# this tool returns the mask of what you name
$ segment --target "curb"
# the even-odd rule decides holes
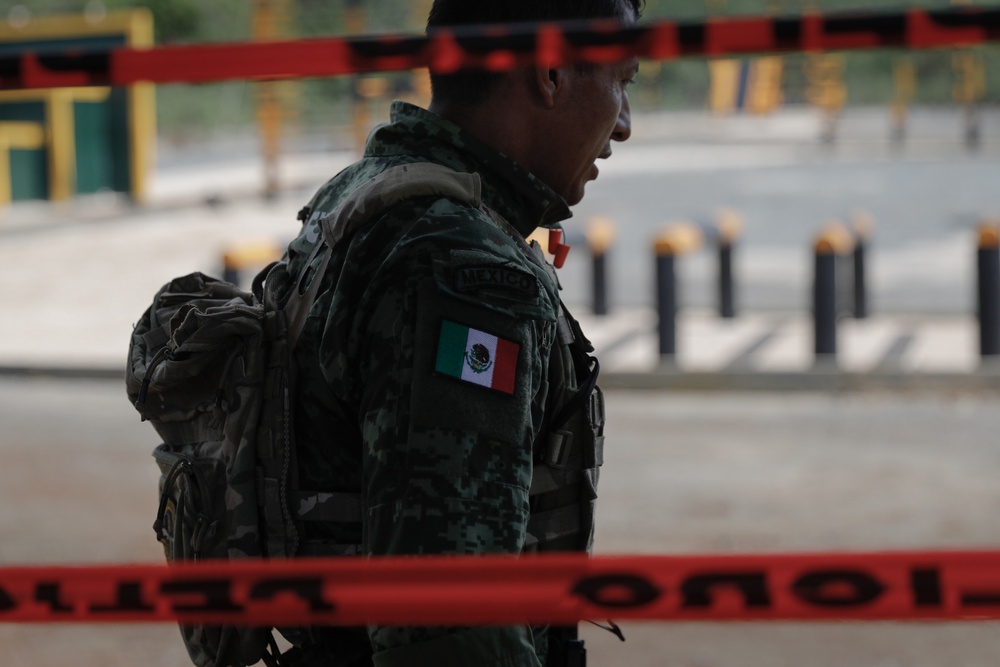
[[[605,389],[621,389],[687,391],[770,391],[774,392],[809,391],[983,391],[1000,393],[1000,373],[990,370],[968,373],[903,373],[883,372],[863,373],[833,372],[820,370],[795,372],[680,372],[673,370],[656,370],[648,372],[606,372],[601,374],[600,386]]]
[[[599,385],[606,390],[694,391],[714,392],[729,391],[753,391],[776,392],[809,391],[857,392],[870,391],[967,391],[1000,393],[1000,371],[991,368],[969,373],[918,373],[886,372],[857,373],[816,370],[796,372],[685,372],[672,369],[663,369],[646,372],[602,372]],[[0,366],[0,378],[9,377],[48,379],[125,381],[125,372],[122,368],[99,367],[34,366]]]
[[[116,380],[124,382],[125,372],[122,368],[100,367],[37,366],[0,366],[0,378],[9,377],[84,380]]]

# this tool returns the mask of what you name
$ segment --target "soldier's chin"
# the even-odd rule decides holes
[[[571,192],[565,193],[564,198],[568,206],[574,206],[580,203],[584,197],[586,184],[587,183],[583,182],[576,185]]]

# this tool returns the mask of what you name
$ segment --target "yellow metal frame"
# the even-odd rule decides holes
[[[39,101],[45,104],[46,125],[45,136],[50,169],[49,191],[51,200],[70,198],[75,190],[75,141],[72,103],[76,101],[105,101],[111,90],[105,87],[6,91],[0,91],[0,101]],[[109,35],[124,35],[126,47],[135,49],[152,47],[154,43],[152,14],[145,7],[126,11],[109,13],[97,20],[82,16],[61,16],[33,19],[22,27],[0,22],[0,41],[38,40]],[[131,194],[136,201],[144,202],[148,194],[148,173],[153,165],[156,133],[155,108],[155,87],[151,84],[136,84],[127,89],[127,108]],[[6,180],[0,186],[0,204],[9,201],[10,180],[8,159]],[[3,162],[4,149],[0,148],[0,162]],[[8,190],[8,198],[3,198],[3,188]],[[4,167],[0,164],[0,179]]]
[[[953,98],[956,103],[968,105],[980,102],[985,97],[986,87],[985,66],[982,58],[978,53],[970,51],[962,51],[953,54],[953,67],[956,77],[953,87]]]
[[[43,104],[45,119],[42,144],[32,148],[47,148],[49,172],[49,199],[56,201],[70,199],[75,191],[75,133],[73,107],[73,102],[103,102],[110,96],[110,87],[89,88],[81,87],[57,89],[27,90],[0,92],[0,101],[15,102],[39,102]],[[0,203],[10,202],[8,198],[0,198]],[[5,186],[9,189],[9,172]]]
[[[709,61],[710,77],[710,89],[708,99],[708,107],[715,115],[728,115],[740,110],[744,110],[754,114],[766,114],[771,112],[782,104],[781,82],[783,73],[783,59],[777,56],[755,58],[748,61],[746,88],[742,108],[738,110],[740,85],[743,74],[744,61],[740,59],[718,59]]]
[[[751,113],[761,115],[770,113],[782,105],[783,99],[782,93],[783,59],[779,56],[767,56],[754,59],[751,63],[745,105],[746,109]]]
[[[710,89],[708,99],[708,107],[715,115],[728,115],[733,113],[736,109],[738,98],[738,92],[742,63],[737,59],[716,59],[709,61],[710,81]]]

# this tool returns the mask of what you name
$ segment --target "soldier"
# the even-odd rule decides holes
[[[295,276],[321,241],[320,222],[354,190],[394,166],[433,163],[473,177],[470,197],[421,196],[404,199],[337,242],[295,351],[298,402],[295,417],[300,487],[342,497],[344,512],[304,526],[301,555],[512,554],[540,551],[591,549],[597,477],[603,450],[603,405],[592,348],[560,301],[555,273],[538,247],[524,241],[538,226],[557,228],[598,174],[597,160],[611,157],[612,145],[631,136],[628,87],[638,70],[636,59],[612,64],[529,66],[503,73],[469,71],[433,76],[430,110],[394,102],[390,122],[371,133],[363,157],[323,186],[303,212],[304,228],[287,253]],[[310,629],[296,640],[305,665],[565,666],[583,653],[573,628],[516,627]],[[639,19],[641,0],[434,0],[428,30],[469,24],[609,18],[631,24]]]

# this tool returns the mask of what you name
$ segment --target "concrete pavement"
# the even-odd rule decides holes
[[[994,549],[1000,541],[1000,526],[995,519],[1000,487],[996,482],[998,420],[995,395],[962,392],[870,393],[810,392],[726,392],[698,393],[613,390],[607,393],[608,423],[606,457],[601,479],[596,546],[600,554],[715,554],[963,549]],[[0,564],[160,563],[163,555],[151,528],[156,511],[157,469],[149,453],[160,440],[127,402],[120,382],[0,376],[0,536]],[[591,664],[637,667],[985,667],[996,664],[1000,641],[996,622],[934,623],[774,623],[632,623],[625,625],[626,644],[593,626],[583,626]],[[190,664],[173,624],[0,624],[3,665],[41,667],[180,667]]]

